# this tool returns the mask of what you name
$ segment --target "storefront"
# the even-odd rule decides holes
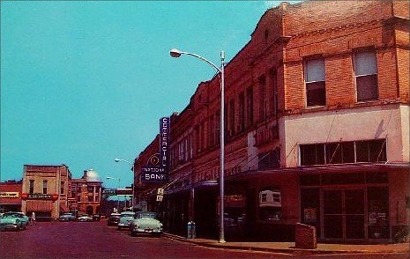
[[[396,233],[407,224],[405,201],[409,194],[408,186],[409,178],[408,169],[399,169],[386,165],[354,165],[350,166],[314,169],[309,169],[310,172],[300,174],[301,222],[312,225],[316,227],[318,239],[324,242],[338,242],[353,243],[370,242],[385,243],[393,240]],[[404,180],[404,185],[393,184]]]

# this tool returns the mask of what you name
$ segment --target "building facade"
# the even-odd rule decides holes
[[[1,182],[0,185],[0,213],[8,211],[21,211],[22,191],[22,181],[18,181],[10,180],[12,181]]]
[[[225,67],[225,229],[228,240],[239,236],[273,240],[294,240],[294,225],[299,222],[315,226],[319,240],[330,242],[383,242],[394,241],[395,235],[410,223],[409,205],[410,179],[409,120],[410,116],[409,77],[409,1],[308,1],[292,5],[285,3],[266,11],[256,26],[250,40]],[[219,195],[220,75],[199,84],[187,107],[180,113],[171,115],[171,149],[168,182],[161,184],[140,184],[139,200],[162,213],[166,228],[176,233],[184,233],[187,221],[195,220],[198,235],[216,236],[218,232]],[[143,165],[158,149],[157,138],[138,157],[137,164]],[[164,200],[160,202],[154,198],[158,188],[164,189]],[[141,166],[136,168],[137,180],[141,175]]]
[[[31,215],[32,212],[35,212],[37,220],[48,220],[57,219],[61,212],[68,211],[68,199],[70,190],[69,187],[69,183],[71,179],[71,173],[68,166],[64,165],[24,165],[22,188],[22,199],[21,210],[27,215]]]
[[[68,199],[68,206],[70,211],[74,211],[78,215],[85,214],[92,215],[101,213],[101,204],[102,186],[102,182],[95,170],[90,169],[84,171],[82,178],[78,179],[72,179],[71,184],[71,191],[70,195]]]

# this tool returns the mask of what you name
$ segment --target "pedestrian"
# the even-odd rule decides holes
[[[36,217],[35,212],[33,212],[32,211],[31,216],[30,220],[31,218],[31,223],[34,224],[36,220]]]

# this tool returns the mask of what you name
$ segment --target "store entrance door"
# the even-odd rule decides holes
[[[364,189],[341,189],[337,190],[323,190],[323,204],[324,226],[324,239],[336,239],[345,241],[350,240],[365,239],[365,226],[364,222],[365,218],[365,208]]]

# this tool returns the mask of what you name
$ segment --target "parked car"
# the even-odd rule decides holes
[[[132,236],[136,236],[139,233],[144,234],[142,233],[160,236],[163,232],[163,225],[156,217],[156,213],[154,212],[136,212],[134,219],[130,224],[130,231]]]
[[[60,214],[59,221],[63,222],[74,221],[76,220],[76,217],[74,213],[70,212],[65,212],[67,213],[63,213],[61,216]]]
[[[29,222],[28,218],[24,213],[20,212],[6,212],[1,216],[0,221],[0,230],[15,230],[17,231],[26,229]]]
[[[123,228],[129,228],[130,224],[133,220],[134,218],[135,212],[129,211],[123,211],[125,212],[121,212],[119,221],[117,225],[118,230],[121,230]]]
[[[93,220],[93,219],[90,215],[86,214],[84,214],[80,215],[77,219],[77,221],[82,222],[92,222]]]
[[[119,223],[120,218],[121,214],[117,213],[111,213],[107,221],[107,223],[109,226],[116,225]]]

